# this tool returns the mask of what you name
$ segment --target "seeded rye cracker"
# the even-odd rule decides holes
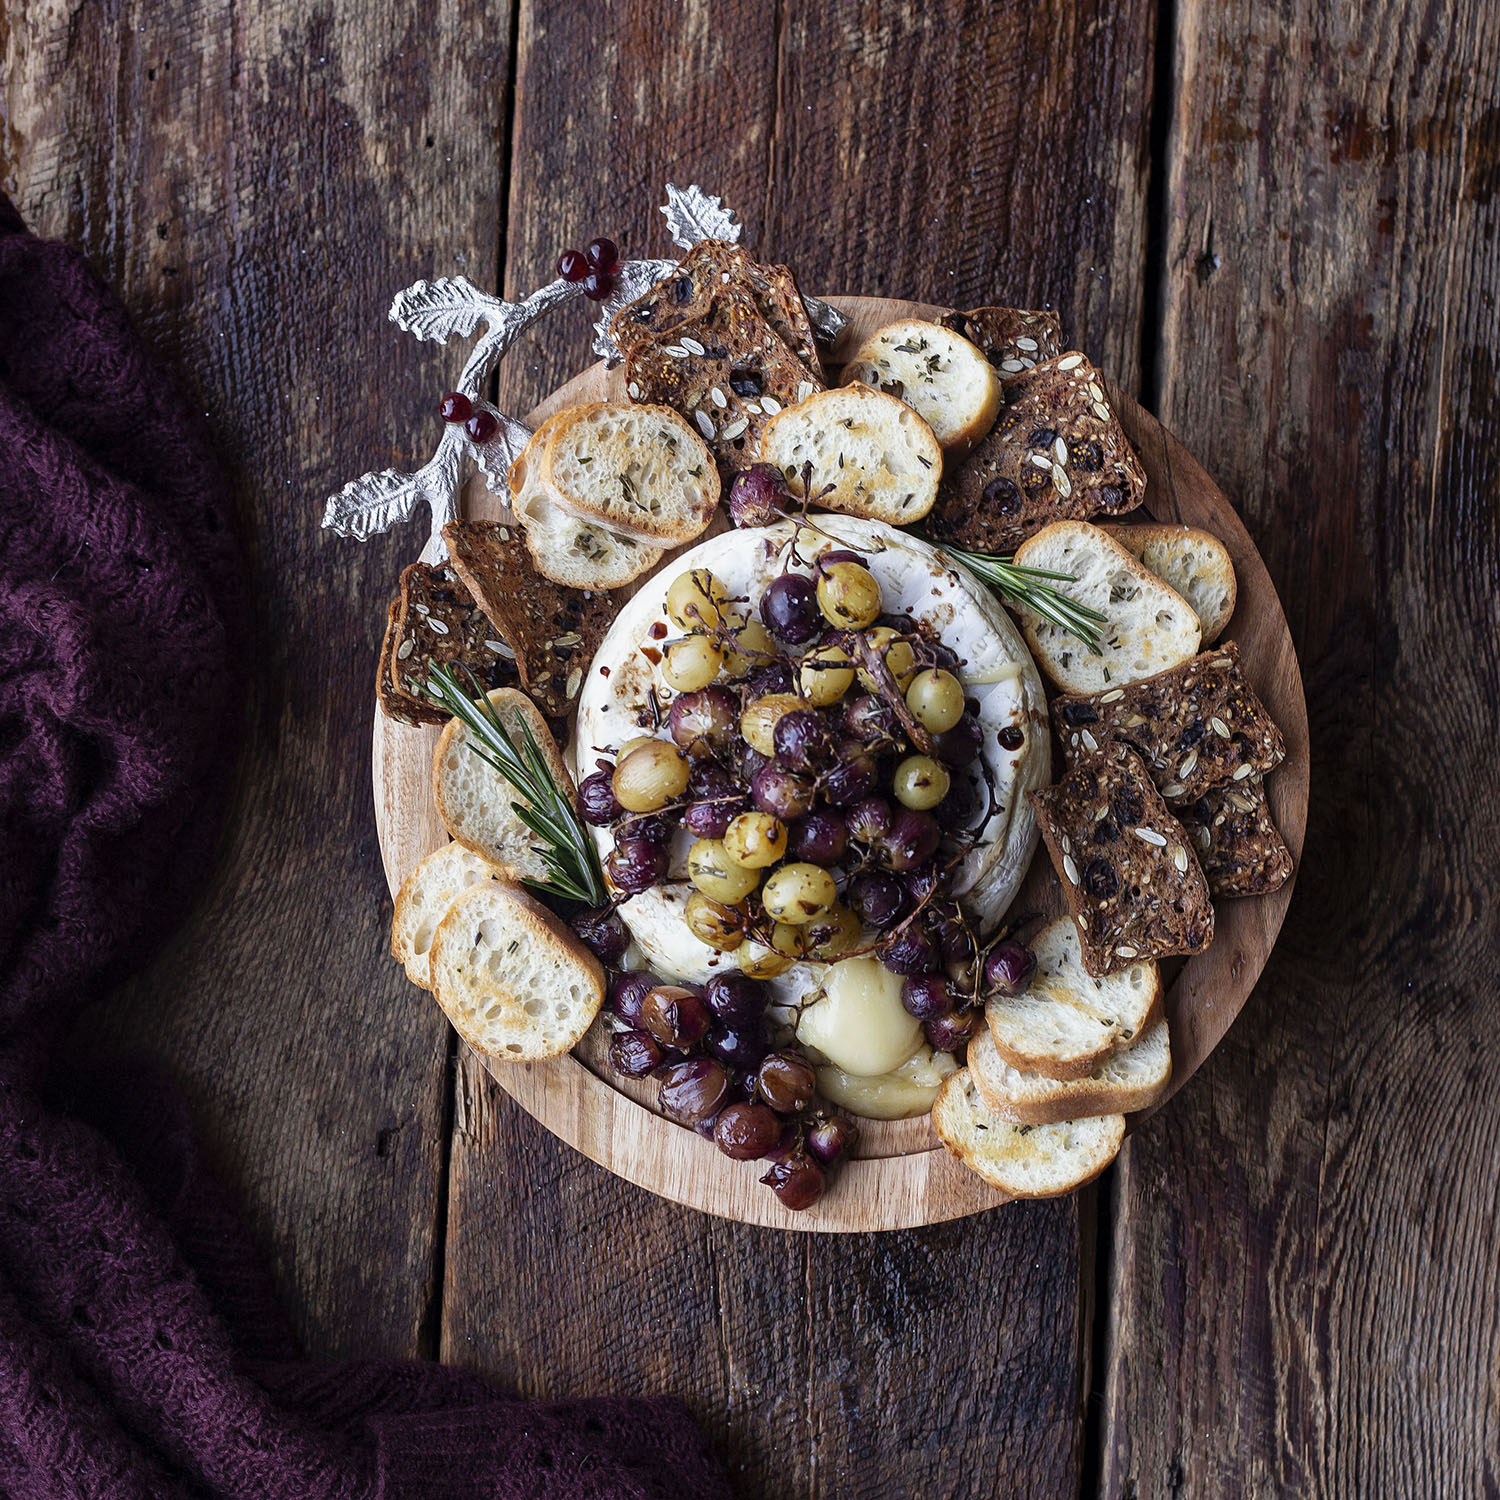
[[[419,701],[398,690],[392,675],[393,655],[399,635],[399,620],[400,602],[399,597],[388,606],[387,623],[377,669],[377,700],[383,713],[400,722],[410,725],[443,722],[447,716],[425,701]]]
[[[661,403],[675,409],[694,423],[722,466],[734,470],[754,460],[762,429],[777,412],[824,388],[762,317],[749,293],[733,282],[715,293],[705,314],[672,330],[670,334],[638,344],[626,358],[627,390],[632,400]]]
[[[1044,362],[1063,353],[1060,325],[1056,313],[999,307],[984,307],[962,312],[949,313],[940,320],[942,324],[977,345],[1000,374],[1003,384]]]
[[[1239,897],[1269,894],[1283,886],[1293,873],[1294,861],[1271,816],[1261,776],[1252,776],[1210,789],[1194,800],[1169,804],[1191,839],[1214,897]]]
[[[1087,520],[1102,513],[1111,519],[1139,507],[1144,495],[1146,477],[1105,397],[1102,379],[1083,354],[1074,351],[1043,362],[1011,379],[998,421],[945,483],[928,523],[937,537],[973,551],[1006,554],[1046,525],[1059,520]]]
[[[1056,785],[1030,794],[1039,828],[1059,877],[1081,940],[1084,968],[1098,978],[1145,960],[1204,951],[1213,939],[1214,916],[1209,887],[1186,834],[1154,787],[1141,760],[1128,746],[1114,740],[1080,759]]]
[[[738,246],[724,241],[704,240],[687,252],[676,271],[616,314],[609,328],[617,347],[626,355],[647,339],[663,336],[681,325],[701,318],[708,310],[713,297],[727,284],[738,284],[749,293],[768,324],[805,365],[809,374],[821,380],[821,369],[812,327],[789,268],[778,265],[761,265]]]
[[[1179,665],[1136,682],[1088,695],[1062,694],[1052,702],[1053,723],[1066,758],[1071,762],[1109,739],[1129,744],[1144,760],[1158,789],[1169,802],[1192,801],[1211,787],[1269,773],[1283,760],[1286,750],[1280,732],[1241,672],[1237,645],[1230,640]]]
[[[392,681],[398,693],[425,703],[419,688],[431,664],[468,668],[486,690],[515,685],[519,676],[510,648],[497,638],[493,627],[450,564],[434,566],[418,562],[402,570],[401,577],[397,642],[392,655]],[[440,713],[437,723],[448,717]]]
[[[453,568],[491,623],[495,634],[514,654],[522,686],[547,716],[565,716],[576,698],[588,665],[619,608],[609,592],[574,589],[552,583],[536,571],[519,530],[497,522],[458,520],[442,528]]]

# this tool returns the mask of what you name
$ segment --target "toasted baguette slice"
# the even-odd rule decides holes
[[[545,880],[548,869],[534,846],[534,836],[511,806],[522,799],[514,786],[469,748],[467,726],[453,718],[441,734],[433,757],[433,785],[438,814],[451,838],[495,865],[509,880]],[[573,784],[551,733],[536,706],[520,690],[499,689],[487,695],[506,728],[518,734],[523,724],[530,728],[559,787],[571,788]]]
[[[1019,1124],[1046,1124],[1097,1114],[1129,1113],[1152,1107],[1164,1094],[1171,1078],[1171,1056],[1167,1024],[1164,1018],[1151,1025],[1138,1040],[1101,1060],[1087,1077],[1066,1081],[1015,1068],[1001,1056],[987,1030],[981,1033],[969,1047],[966,1061],[982,1100],[997,1118]]]
[[[476,1050],[502,1061],[530,1061],[561,1055],[577,1044],[600,1011],[605,993],[603,968],[576,936],[535,899],[515,888],[497,882],[472,886],[454,900],[439,925],[431,948],[431,974],[434,996],[459,1033]]]
[[[962,454],[989,431],[999,413],[1002,397],[1001,377],[977,346],[958,333],[939,324],[912,319],[896,321],[871,333],[843,370],[841,385],[859,382],[904,401],[928,422],[944,452]]]
[[[680,545],[702,534],[719,503],[720,481],[716,465],[703,439],[679,414],[664,406],[595,403],[573,407],[557,423],[550,423],[540,463],[541,479],[550,486],[552,503],[578,518],[654,545]]]
[[[1058,686],[1069,692],[1093,692],[1148,677],[1190,659],[1198,650],[1201,627],[1192,606],[1097,526],[1078,521],[1061,521],[1044,528],[1015,551],[1016,564],[1072,575],[1077,581],[1056,585],[1071,598],[1106,615],[1108,621],[1101,629],[1101,655],[1096,655],[1065,629],[1024,608],[1020,610],[1022,629],[1040,666]]]
[[[1064,1195],[1096,1178],[1116,1157],[1124,1136],[1124,1115],[1116,1114],[1045,1124],[1015,1124],[998,1118],[986,1107],[968,1067],[951,1074],[938,1092],[932,1111],[933,1124],[949,1152],[984,1180],[1014,1198],[1048,1198]]]
[[[502,878],[499,870],[482,856],[453,841],[421,860],[403,883],[397,895],[393,915],[391,948],[393,957],[403,964],[409,979],[423,989],[430,989],[430,949],[437,927],[454,899],[471,885]]]
[[[1142,1034],[1160,1016],[1162,989],[1157,963],[1145,961],[1102,979],[1086,972],[1077,925],[1069,918],[1061,918],[1044,927],[1030,943],[1038,964],[1029,989],[1017,997],[992,997],[985,1006],[990,1037],[999,1056],[1017,1070],[1065,1080],[1087,1078],[1101,1061]]]
[[[935,501],[942,468],[942,450],[929,424],[904,402],[859,384],[813,394],[772,418],[761,436],[760,458],[781,468],[799,493],[806,465],[812,465],[805,492],[821,507],[897,525],[912,524],[926,515]]]
[[[1199,619],[1203,645],[1212,644],[1223,632],[1233,615],[1237,592],[1236,577],[1228,549],[1218,538],[1201,529],[1172,524],[1111,525],[1101,528],[1190,603]]]
[[[595,590],[611,590],[625,586],[654,567],[661,559],[664,549],[583,520],[557,506],[554,493],[541,477],[534,463],[523,470],[525,477],[521,490],[513,495],[512,505],[524,528],[527,548],[537,571],[552,582],[568,587]]]

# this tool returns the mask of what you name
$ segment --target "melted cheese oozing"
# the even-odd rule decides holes
[[[951,1054],[938,1052],[925,1045],[898,1068],[877,1076],[855,1075],[831,1065],[821,1066],[817,1071],[820,1092],[834,1103],[860,1116],[881,1119],[900,1119],[928,1113],[938,1090],[944,1080],[957,1070],[958,1064]]]
[[[902,980],[871,957],[854,957],[829,965],[823,980],[822,996],[804,1008],[797,1026],[797,1037],[804,1045],[813,1048],[845,1072],[867,1076],[888,1073],[907,1060],[922,1042],[922,1025],[901,1005]]]

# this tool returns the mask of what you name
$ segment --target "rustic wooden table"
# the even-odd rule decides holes
[[[220,871],[193,920],[122,1005],[82,1030],[80,1050],[156,1055],[183,1081],[313,1353],[414,1355],[472,1365],[524,1394],[679,1391],[700,1415],[746,1496],[1473,1496],[1500,1492],[1500,1049],[1495,1048],[1500,546],[1500,4],[1343,4],[934,0],[639,0],[607,6],[185,0],[0,0],[5,75],[0,180],[38,231],[80,241],[202,403],[232,467],[258,597],[252,732]],[[391,579],[420,543],[413,531],[357,547],[318,531],[321,498],[350,476],[426,453],[455,356],[403,337],[383,319],[391,292],[420,276],[460,273],[513,294],[546,279],[559,248],[601,231],[660,254],[659,188],[698,179],[739,209],[753,245],[795,265],[808,289],[1057,306],[1083,348],[1186,440],[1238,505],[1281,589],[1304,666],[1313,731],[1313,811],[1300,887],[1272,965],[1224,1046],[1092,1193],[916,1232],[830,1239],[741,1228],[673,1207],[606,1175],[544,1133],[458,1052],[444,1019],[384,955],[389,909],[373,837],[368,753],[371,670]],[[500,398],[520,410],[583,362],[583,314],[511,357]]]

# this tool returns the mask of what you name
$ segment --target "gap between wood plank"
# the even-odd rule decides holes
[[[1169,149],[1175,110],[1175,58],[1178,0],[1157,0],[1150,102],[1148,166],[1140,348],[1140,401],[1150,413],[1159,414],[1161,406],[1162,331],[1167,282],[1168,192]],[[1104,1500],[1108,1477],[1109,1411],[1107,1399],[1109,1376],[1116,1355],[1113,1318],[1117,1227],[1123,1209],[1118,1165],[1108,1173],[1093,1195],[1092,1255],[1087,1326],[1082,1331],[1085,1376],[1082,1449],[1079,1476],[1079,1500]]]
[[[432,1291],[418,1333],[418,1358],[438,1361],[442,1359],[447,1262],[446,1241],[451,1192],[454,1135],[457,1127],[457,1094],[461,1064],[457,1033],[449,1028],[445,1068],[441,1157],[437,1191]],[[501,166],[498,200],[498,226],[494,281],[495,295],[504,297],[508,237],[513,145],[518,104],[518,62],[521,0],[515,0],[509,15],[506,86],[503,97],[499,151]],[[487,394],[492,403],[498,400],[498,369],[491,374]]]

